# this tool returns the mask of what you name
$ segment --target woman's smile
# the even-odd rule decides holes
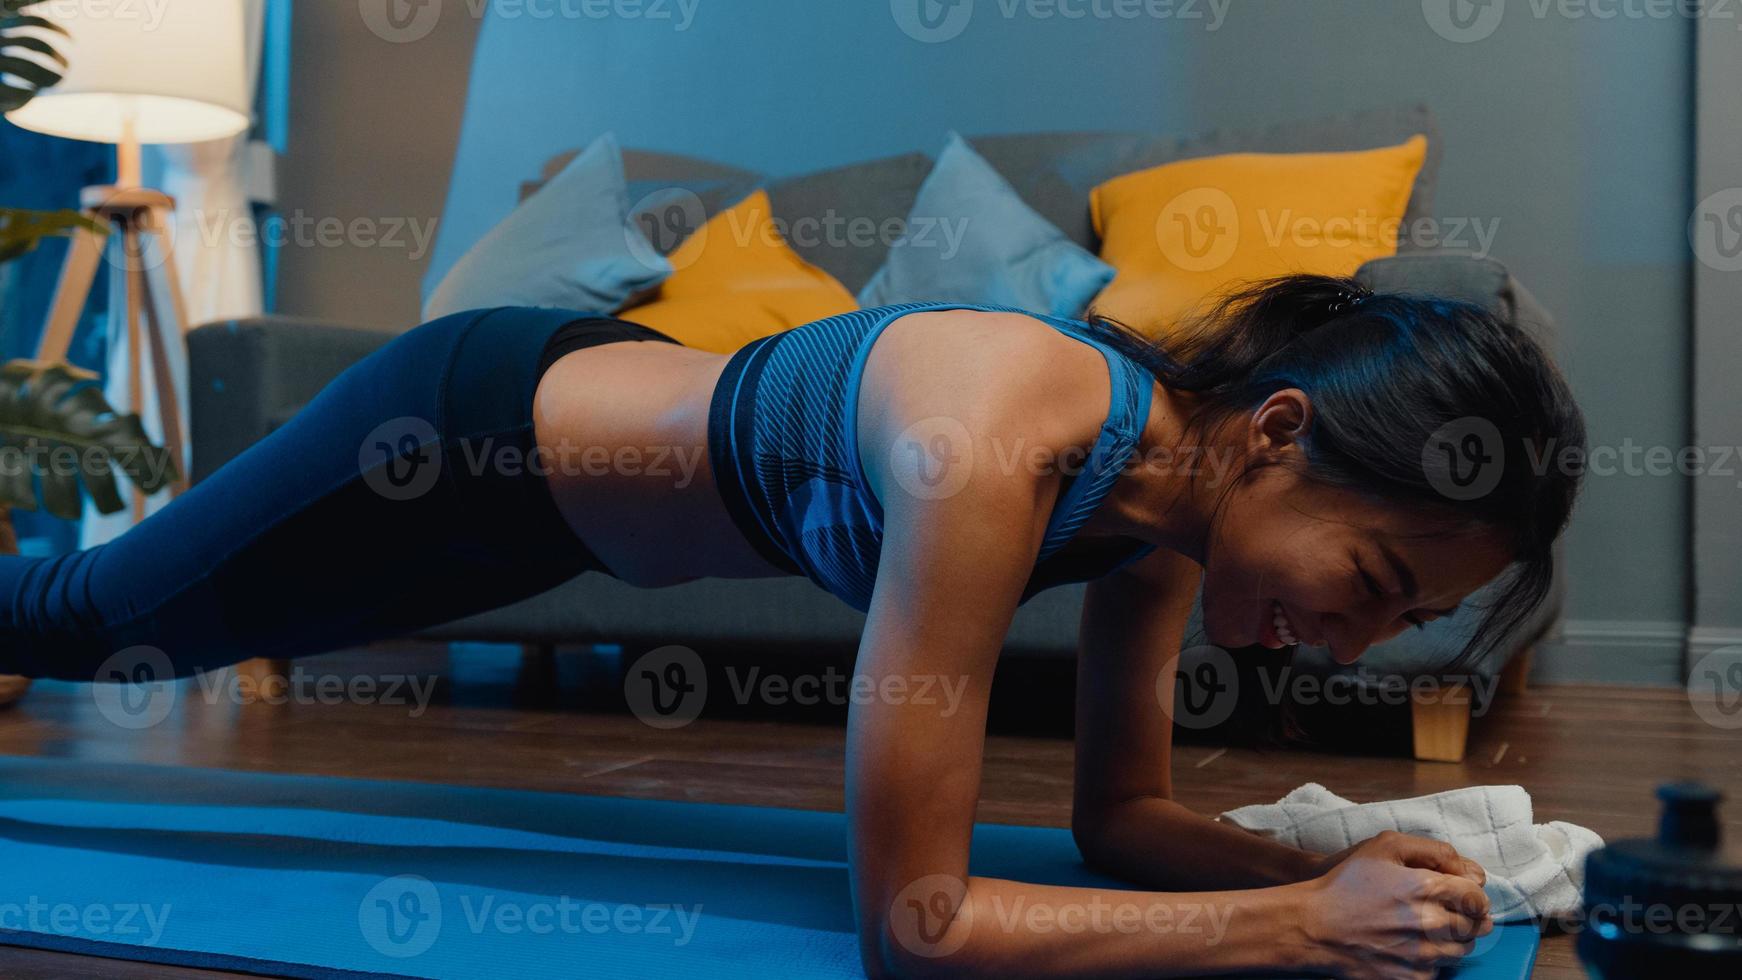
[[[1276,647],[1296,645],[1300,642],[1286,611],[1280,601],[1272,601],[1271,606],[1271,627],[1270,635],[1276,642]]]
[[[1271,649],[1276,649],[1303,644],[1314,645],[1318,640],[1303,633],[1299,623],[1304,620],[1292,614],[1279,598],[1262,602],[1258,615],[1257,643]]]

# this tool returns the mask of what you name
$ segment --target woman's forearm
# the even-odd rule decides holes
[[[1086,861],[1099,870],[1147,888],[1176,889],[1227,889],[1258,888],[1304,881],[1318,875],[1323,857],[1260,837],[1243,829],[1199,815],[1172,801],[1154,797],[1143,797],[1119,804],[1089,820],[1079,820],[1076,835]]]
[[[1303,916],[1308,913],[1308,884],[1246,890],[1173,893],[1037,885],[1006,880],[970,877],[965,902],[948,927],[932,934],[924,931],[925,906],[891,910],[894,915],[912,917],[892,931],[903,948],[890,972],[900,976],[1095,978],[1188,976],[1311,969],[1315,961]]]

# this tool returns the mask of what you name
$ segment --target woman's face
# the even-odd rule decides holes
[[[1243,435],[1254,458],[1284,465],[1261,466],[1225,494],[1205,546],[1203,609],[1208,641],[1225,648],[1259,644],[1276,649],[1294,642],[1328,647],[1337,663],[1351,664],[1370,646],[1416,625],[1454,614],[1464,598],[1505,570],[1511,559],[1498,534],[1465,530],[1437,533],[1416,510],[1380,503],[1361,494],[1315,482],[1303,476],[1304,458],[1295,437],[1312,411],[1303,394],[1293,391],[1275,394],[1253,416]]]

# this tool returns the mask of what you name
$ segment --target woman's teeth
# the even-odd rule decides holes
[[[1273,601],[1273,623],[1278,638],[1285,645],[1298,645],[1299,641],[1294,632],[1286,613],[1280,603]]]

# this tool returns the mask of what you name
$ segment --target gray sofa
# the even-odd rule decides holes
[[[661,590],[637,590],[601,575],[585,575],[545,595],[440,628],[438,637],[547,644],[589,642],[757,646],[844,652],[856,644],[863,617],[804,580],[701,581]],[[1112,176],[1177,159],[1233,151],[1294,151],[1359,149],[1395,144],[1418,132],[1429,136],[1431,148],[1406,215],[1412,221],[1430,216],[1440,154],[1438,129],[1426,107],[1411,106],[1253,131],[1176,139],[1116,134],[1050,134],[986,137],[971,141],[1035,208],[1086,247],[1095,248],[1087,213],[1088,189]],[[193,477],[200,478],[284,422],[331,378],[390,338],[389,333],[277,316],[201,326],[190,334]],[[864,218],[877,222],[905,216],[931,164],[923,155],[909,154],[767,184],[777,219],[795,229]],[[1369,263],[1357,274],[1375,289],[1434,293],[1481,303],[1552,341],[1552,321],[1501,264],[1489,258],[1405,248],[1397,257]],[[1452,619],[1409,634],[1371,652],[1358,668],[1339,668],[1319,650],[1300,650],[1291,669],[1321,678],[1338,677],[1357,690],[1372,691],[1438,671],[1461,647],[1467,625]],[[693,192],[712,210],[761,182],[759,176],[718,164],[667,155],[631,152],[625,155],[633,199],[673,186]],[[1074,647],[1081,586],[1047,591],[1022,607],[1008,639],[1012,655],[1068,658]],[[855,243],[822,234],[794,237],[794,248],[856,292],[880,265],[886,245]],[[1480,706],[1503,667],[1553,625],[1559,612],[1558,598],[1462,678]],[[1469,706],[1415,709],[1415,750],[1420,757],[1459,757]],[[1422,725],[1459,729],[1424,737]],[[1208,655],[1195,649],[1186,658],[1189,669]],[[550,162],[546,177],[566,161],[566,155]],[[523,195],[537,190],[536,178],[525,185]]]

